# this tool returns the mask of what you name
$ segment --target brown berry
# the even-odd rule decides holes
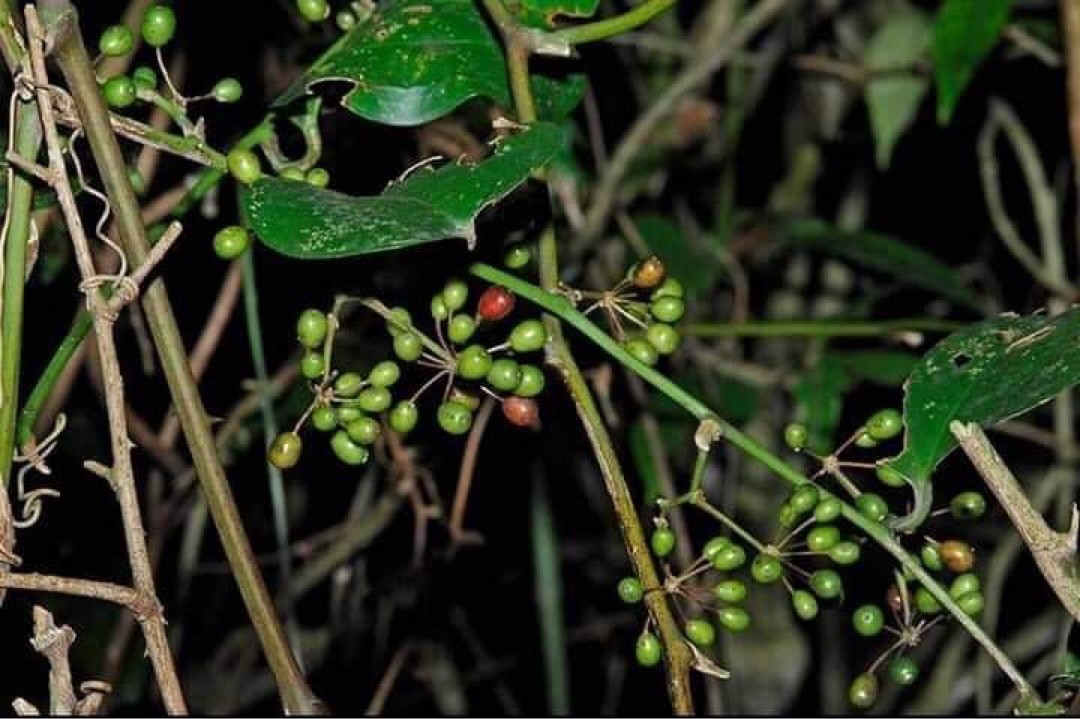
[[[656,287],[662,283],[666,275],[666,270],[662,261],[657,256],[650,256],[635,265],[632,272],[632,279],[634,286],[640,289],[651,289]]]
[[[889,586],[886,596],[887,605],[897,614],[901,614],[903,611],[903,597],[897,585],[894,584]]]
[[[965,573],[971,571],[975,562],[973,549],[968,543],[958,540],[947,540],[940,543],[938,547],[938,552],[943,563],[950,571],[957,573]]]
[[[505,399],[502,404],[503,414],[510,423],[522,427],[535,427],[539,425],[539,415],[537,403],[532,399],[513,396]]]
[[[511,313],[515,304],[515,298],[513,294],[501,286],[492,286],[483,292],[478,301],[478,316],[485,321],[499,321]]]

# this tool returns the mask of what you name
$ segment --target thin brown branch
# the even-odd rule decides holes
[[[468,436],[462,458],[448,528],[452,541],[457,544],[478,540],[480,536],[464,530],[464,519],[479,454],[479,448],[495,405],[495,400],[490,397],[485,397]]]

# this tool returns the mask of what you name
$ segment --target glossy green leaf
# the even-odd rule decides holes
[[[893,350],[853,350],[849,351],[831,351],[826,354],[827,358],[844,369],[854,381],[868,381],[887,386],[900,386],[911,373],[919,360],[918,356],[909,352]]]
[[[384,124],[404,126],[418,125],[447,114],[471,98],[484,97],[508,107],[511,102],[503,52],[476,3],[471,0],[394,0],[376,11],[367,21],[356,25],[322,55],[274,104],[281,105],[292,101],[325,81],[344,81],[353,87],[342,100],[344,106],[361,117]],[[534,88],[538,111],[545,117],[560,117],[570,112],[580,101],[584,88],[583,76],[576,73],[561,79],[534,76]]]
[[[824,252],[879,271],[897,280],[938,294],[962,305],[977,309],[978,305],[974,294],[964,286],[958,275],[949,267],[928,253],[885,235],[867,231],[846,231],[819,220],[797,220],[786,225],[785,244],[805,247]]]
[[[455,237],[475,241],[475,216],[528,179],[551,159],[562,143],[559,127],[541,122],[527,130],[501,140],[490,157],[474,165],[449,162],[435,170],[420,168],[403,181],[392,184],[383,194],[373,197],[354,197],[301,182],[264,177],[242,193],[242,202],[248,224],[265,244],[282,254],[302,259],[329,259],[404,248],[415,245]]]
[[[892,14],[868,42],[863,58],[866,69],[875,74],[865,87],[864,96],[868,108],[875,145],[875,156],[879,167],[887,167],[897,142],[913,121],[928,89],[928,81],[914,70],[916,65],[923,57],[931,39],[930,22],[924,13],[912,9]]]
[[[997,42],[1009,17],[1011,0],[945,0],[934,18],[932,52],[935,78],[938,92],[938,121],[944,124],[949,121],[960,97],[974,75],[977,68]]]
[[[670,276],[677,278],[683,285],[688,294],[693,295],[705,292],[711,288],[721,266],[718,260],[710,257],[692,244],[690,240],[676,223],[666,216],[653,213],[642,213],[632,218],[635,228],[650,251],[662,259]]]
[[[903,452],[888,462],[913,486],[916,507],[896,526],[909,529],[923,522],[930,507],[932,474],[936,466],[957,445],[948,427],[953,420],[988,426],[1021,414],[1080,382],[1080,307],[1051,319],[1042,314],[1026,316],[1005,315],[975,324],[951,335],[933,347],[916,368],[905,385],[904,416],[906,431]]]
[[[807,427],[809,436],[808,448],[818,454],[827,454],[832,448],[835,431],[841,417],[844,395],[850,387],[851,381],[849,376],[842,366],[827,356],[822,357],[818,363],[801,377],[793,388],[793,394],[796,404],[796,421],[803,423]]]

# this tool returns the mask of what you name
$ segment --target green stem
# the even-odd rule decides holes
[[[284,708],[289,713],[312,713],[326,710],[312,692],[296,663],[258,567],[215,446],[208,419],[188,362],[185,345],[178,329],[164,282],[158,278],[142,291],[143,305],[159,357],[208,505],[235,578],[275,680]],[[53,55],[67,82],[112,207],[126,255],[135,268],[144,263],[150,248],[137,199],[130,185],[126,164],[114,135],[92,65],[77,26],[76,13],[69,0],[39,0],[40,11],[55,42]]]
[[[548,40],[574,45],[602,40],[631,31],[648,22],[653,18],[676,4],[677,0],[647,0],[628,11],[616,16],[550,32],[545,35]]]
[[[3,282],[0,312],[0,480],[6,488],[16,445],[15,431],[17,415],[24,307],[25,273],[27,250],[31,229],[34,188],[27,178],[9,169],[9,179],[6,233],[3,238]],[[19,101],[16,111],[13,150],[18,155],[29,160],[36,159],[42,140],[42,132],[36,105]],[[10,9],[6,2],[0,2],[0,23],[10,22]]]
[[[567,647],[564,618],[562,610],[563,598],[560,571],[558,540],[553,520],[550,502],[543,477],[534,477],[531,504],[531,539],[533,559],[535,597],[539,618],[547,684],[548,709],[550,714],[561,717],[570,713],[569,672],[567,666]]]
[[[812,481],[768,449],[715,414],[706,405],[656,370],[633,357],[618,343],[574,308],[565,297],[553,294],[512,275],[482,263],[476,263],[469,268],[471,273],[486,280],[502,285],[579,330],[614,359],[640,376],[700,421],[708,419],[717,423],[722,437],[780,477],[796,487]],[[888,552],[921,583],[926,587],[997,663],[1023,697],[1036,697],[1036,692],[1008,658],[980,626],[960,608],[944,588],[934,580],[883,525],[866,517],[838,497],[843,507],[843,516]]]
[[[766,546],[725,513],[705,500],[704,496],[700,492],[691,496],[689,503],[693,506],[708,514],[722,523],[759,553],[765,553],[767,550]]]
[[[42,407],[52,393],[55,386],[70,361],[80,348],[93,323],[92,315],[84,309],[80,309],[67,332],[27,398],[21,410],[16,435],[16,440],[19,447],[24,447],[33,436],[34,427]]]
[[[684,335],[710,338],[715,337],[872,337],[909,332],[950,333],[964,325],[955,321],[916,318],[874,321],[804,320],[775,320],[734,323],[696,323],[679,326]]]

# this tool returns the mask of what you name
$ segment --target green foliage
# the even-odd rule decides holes
[[[449,113],[470,98],[485,97],[507,107],[511,102],[503,52],[473,0],[395,0],[372,15],[366,22],[359,23],[323,54],[275,103],[279,106],[293,101],[322,81],[346,81],[353,86],[343,99],[343,106],[365,119],[389,125],[410,126],[424,123]],[[559,118],[569,113],[580,101],[584,87],[583,76],[572,74],[561,80],[536,75],[533,79],[538,109],[543,117]]]
[[[843,404],[844,394],[850,386],[850,377],[840,365],[827,357],[823,357],[813,368],[800,377],[793,390],[793,394],[796,404],[796,419],[808,429],[809,438],[806,446],[815,453],[827,453],[831,446],[834,432],[840,420]]]
[[[670,276],[678,278],[688,294],[692,296],[706,292],[713,286],[717,273],[721,266],[717,260],[698,250],[671,218],[657,213],[643,213],[633,217],[633,224],[650,251],[662,259]]]
[[[1009,17],[1011,0],[945,0],[934,18],[932,53],[938,96],[937,108],[938,120],[943,124],[949,121],[962,94],[981,63],[997,42]]]
[[[588,18],[595,14],[599,5],[599,0],[522,0],[513,7],[513,11],[520,22],[533,27],[544,28],[551,28],[556,26],[556,20],[561,16],[580,18]]]
[[[280,253],[302,259],[329,259],[404,248],[423,243],[455,237],[475,241],[475,217],[487,206],[506,195],[549,161],[558,146],[560,132],[557,126],[543,123],[501,141],[489,158],[475,165],[449,163],[433,171],[419,170],[403,181],[391,185],[381,196],[353,197],[300,182],[267,178],[253,184],[241,197],[248,222],[261,241]]]
[[[923,57],[930,42],[930,22],[923,12],[912,9],[891,14],[870,40],[863,57],[865,69],[872,75],[865,87],[864,96],[868,109],[875,142],[875,155],[878,166],[883,168],[889,165],[895,145],[914,119],[928,89],[928,81],[916,71],[916,65]]]
[[[932,348],[912,374],[905,388],[904,413],[906,430],[904,451],[889,462],[890,466],[904,476],[915,492],[915,507],[900,525],[906,527],[918,526],[927,516],[931,495],[931,476],[935,467],[956,445],[948,425],[954,421],[991,425],[1025,412],[1080,382],[1080,355],[1075,351],[1080,333],[1080,308],[1074,308],[1054,318],[1039,314],[1027,316],[1005,315],[975,324],[949,336]]]

